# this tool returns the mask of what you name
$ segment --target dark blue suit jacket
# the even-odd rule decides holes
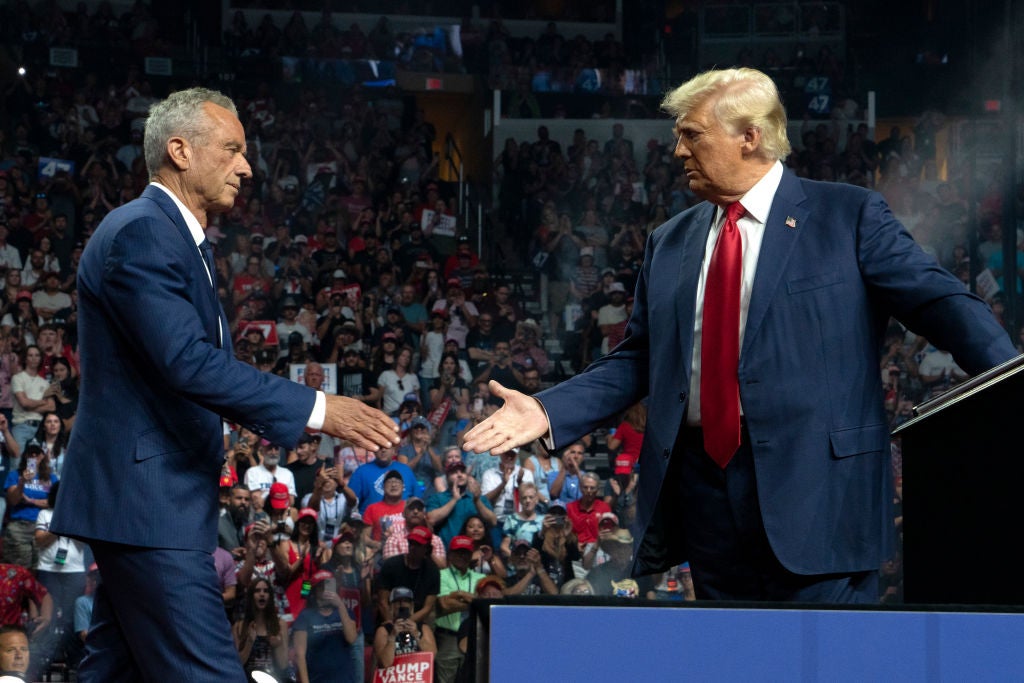
[[[997,324],[987,306],[920,249],[892,214],[880,195],[854,186],[801,180],[786,171],[775,196],[766,226],[751,298],[738,371],[742,404],[753,449],[760,506],[770,544],[781,563],[795,573],[814,574],[878,569],[891,536],[891,477],[887,423],[882,400],[880,349],[890,314],[941,348],[950,350],[963,369],[975,374],[1017,355],[1004,330]],[[715,206],[705,202],[671,219],[650,235],[626,339],[612,352],[569,381],[538,394],[549,415],[556,447],[597,427],[608,416],[649,395],[649,413],[640,462],[636,572],[656,572],[685,560],[679,523],[659,493],[687,407],[695,311],[695,293]]]
[[[149,186],[139,198],[107,215],[83,252],[78,275],[79,309],[78,316],[82,378],[79,408],[67,456],[52,528],[58,534],[146,547],[213,551],[217,543],[218,481],[223,461],[221,416],[240,423],[273,442],[294,446],[304,429],[316,397],[312,389],[257,370],[232,358],[224,313],[207,276],[202,257],[175,203],[161,189]],[[219,346],[218,321],[224,321],[225,348]]]

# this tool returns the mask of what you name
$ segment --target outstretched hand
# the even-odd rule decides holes
[[[463,440],[463,449],[479,453],[490,451],[495,456],[544,436],[550,429],[544,409],[536,399],[517,391],[506,388],[492,379],[488,384],[491,394],[504,400],[504,405],[489,417],[466,433]]]
[[[397,425],[384,413],[353,398],[333,395],[327,395],[326,413],[322,431],[333,436],[350,441],[357,446],[373,451],[397,445],[400,439]]]

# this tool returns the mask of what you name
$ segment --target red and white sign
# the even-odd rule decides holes
[[[379,668],[375,672],[373,683],[433,683],[433,674],[434,654],[427,652],[396,655],[392,665],[383,669]]]
[[[279,341],[275,322],[271,320],[251,320],[240,324],[238,338],[240,339],[245,336],[250,329],[257,329],[261,331],[268,346],[275,346],[279,345]]]

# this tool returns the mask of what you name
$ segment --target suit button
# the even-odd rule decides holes
[[[678,396],[679,400],[681,403],[686,401],[687,397],[687,393],[685,392],[680,392]]]
[[[663,450],[663,454],[662,454],[664,459],[668,459],[670,455],[670,451],[667,448]]]

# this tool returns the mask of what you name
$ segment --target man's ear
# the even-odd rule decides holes
[[[191,163],[193,150],[187,141],[181,137],[172,137],[167,142],[167,155],[170,162],[177,170],[184,171],[188,169]]]
[[[743,134],[742,151],[744,155],[756,155],[760,149],[762,140],[762,133],[760,128],[752,126],[748,126],[745,130]]]

